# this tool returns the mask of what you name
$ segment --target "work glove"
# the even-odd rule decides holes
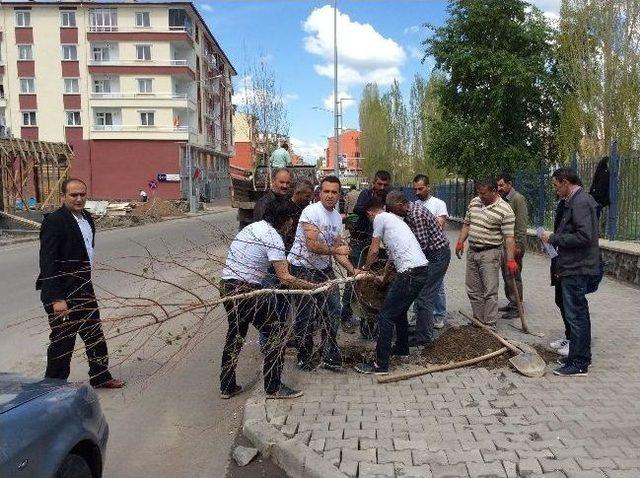
[[[508,260],[506,263],[507,270],[513,275],[515,275],[518,271],[519,267],[518,266],[517,261],[512,259],[513,260]]]
[[[458,259],[461,259],[464,252],[464,243],[459,241],[457,241],[455,248],[455,253]]]

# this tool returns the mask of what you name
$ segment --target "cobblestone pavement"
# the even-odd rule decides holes
[[[306,436],[310,447],[350,477],[516,477],[533,476],[556,477],[640,477],[640,368],[638,343],[640,336],[640,302],[637,288],[605,278],[599,291],[589,297],[592,315],[593,364],[587,377],[563,378],[552,375],[552,363],[543,379],[524,378],[508,368],[497,369],[468,368],[433,374],[391,384],[378,384],[373,377],[360,375],[351,370],[339,373],[320,370],[309,373],[297,371],[289,358],[284,376],[288,383],[304,390],[305,396],[291,401],[267,401],[268,419],[288,436]],[[504,335],[529,342],[546,343],[562,334],[562,322],[553,300],[553,291],[548,284],[548,262],[545,257],[527,254],[524,267],[525,299],[531,328],[546,334],[542,339],[522,335],[503,321],[498,324],[498,331]],[[464,262],[454,258],[446,280],[449,313],[469,308],[464,289]]]

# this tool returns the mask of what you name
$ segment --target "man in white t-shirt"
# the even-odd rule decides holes
[[[352,276],[357,272],[349,260],[350,249],[344,242],[341,235],[342,229],[342,218],[336,207],[339,199],[341,187],[339,179],[334,176],[327,176],[320,182],[319,201],[308,206],[303,210],[299,220],[293,245],[288,257],[293,275],[312,282],[318,282],[335,278],[333,267],[333,258]],[[312,370],[313,338],[315,315],[318,314],[322,335],[323,367],[332,370],[339,370],[343,364],[337,342],[337,333],[340,317],[340,303],[339,290],[335,288],[324,293],[300,298],[298,302],[298,309],[294,327],[298,350],[298,367],[303,370]]]
[[[277,277],[284,286],[306,289],[314,288],[318,285],[292,276],[289,272],[289,265],[286,260],[283,236],[292,225],[295,212],[292,203],[272,201],[266,205],[262,220],[248,225],[239,232],[231,244],[222,274],[220,293],[223,298],[261,289],[270,268],[274,269]],[[220,381],[221,398],[227,399],[241,392],[242,388],[237,384],[235,371],[239,354],[250,324],[254,325],[261,335],[266,338],[263,350],[265,356],[263,365],[264,387],[268,398],[294,398],[302,395],[302,392],[293,390],[280,382],[286,334],[282,333],[282,323],[279,319],[274,306],[274,298],[266,295],[226,300],[224,304],[228,320],[228,329],[222,356]]]
[[[384,204],[380,198],[373,198],[368,205],[366,211],[369,218],[373,223],[373,236],[366,262],[365,269],[371,266],[378,257],[381,242],[383,242],[390,261],[395,267],[397,274],[389,286],[383,305],[378,315],[378,338],[376,348],[376,358],[373,364],[358,364],[355,369],[361,373],[388,374],[390,355],[405,357],[409,355],[407,311],[425,285],[428,277],[428,262],[418,241],[408,225],[399,216],[383,211]],[[394,325],[396,329],[396,345],[392,347]]]
[[[446,204],[444,201],[431,195],[429,177],[423,174],[419,174],[414,177],[413,185],[415,193],[418,199],[415,202],[424,206],[433,214],[441,227],[444,230],[448,216],[448,212]],[[439,284],[437,294],[434,303],[433,320],[434,318],[434,328],[439,329],[443,328],[445,324],[446,312],[446,298],[443,280]]]

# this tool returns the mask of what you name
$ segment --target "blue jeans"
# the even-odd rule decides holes
[[[301,296],[296,299],[297,311],[294,323],[294,331],[298,349],[298,361],[306,363],[312,361],[313,351],[313,338],[316,321],[321,328],[321,347],[324,361],[335,363],[341,363],[341,355],[337,343],[337,335],[340,318],[340,297],[338,288],[326,292],[307,296]],[[296,277],[317,283],[336,278],[332,268],[320,270],[296,266],[291,266],[291,273]]]
[[[342,306],[340,315],[341,321],[349,321],[353,316],[351,302],[353,294],[353,284],[350,282],[345,285],[343,292],[341,304]],[[356,267],[360,267],[366,260],[366,255],[363,254],[363,251],[368,245],[364,242],[352,240],[350,244],[351,249],[350,258],[351,263]]]
[[[593,280],[592,276],[582,275],[572,275],[560,277],[560,284],[564,317],[568,326],[570,339],[569,352],[567,360],[571,363],[580,368],[587,368],[591,362],[591,329],[589,308],[586,296],[589,291],[590,284]]]
[[[435,299],[433,315],[435,319],[440,320],[444,320],[446,317],[446,297],[444,285],[444,281],[441,280],[438,288],[438,292]]]
[[[399,353],[409,354],[407,311],[427,282],[428,278],[428,266],[421,266],[398,274],[389,287],[381,310],[378,315],[378,338],[376,348],[376,364],[383,368],[388,368],[392,345],[394,325],[396,329],[396,346]]]
[[[414,309],[416,316],[416,336],[419,342],[427,343],[433,341],[434,310],[435,300],[449,265],[451,257],[451,252],[449,247],[444,247],[435,251],[429,251],[426,255],[429,262],[427,270],[427,277],[426,284],[420,292],[416,299]]]
[[[275,308],[275,316],[283,327],[285,326],[286,322],[289,305],[289,296],[285,296],[274,294],[264,298],[264,300],[269,300],[269,308]],[[270,265],[267,275],[266,275],[262,282],[262,288],[267,289],[277,289],[281,288],[281,284],[275,273],[275,269]],[[262,352],[264,353],[268,338],[266,334],[261,332],[258,337],[259,345]]]

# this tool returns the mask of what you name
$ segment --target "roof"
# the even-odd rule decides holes
[[[83,6],[98,6],[102,4],[122,5],[133,6],[141,4],[172,5],[182,5],[191,7],[205,28],[207,33],[213,42],[222,54],[232,70],[233,76],[238,73],[211,31],[208,25],[194,4],[195,3],[182,0],[131,0],[127,1],[119,0],[28,0],[0,0],[0,3],[7,5],[16,5],[29,6],[34,4],[49,5],[60,5],[77,4]]]

